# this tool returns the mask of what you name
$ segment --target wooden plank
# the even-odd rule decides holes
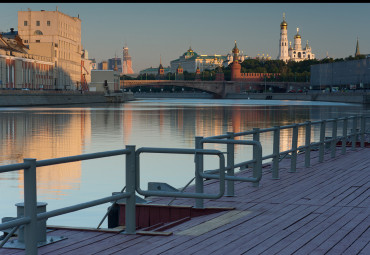
[[[364,251],[364,248],[369,244],[370,236],[370,228],[369,228],[364,232],[362,233],[360,237],[353,242],[351,246],[344,251],[343,254],[347,255],[352,254],[357,254],[363,251],[364,252],[368,254],[369,254],[368,251]]]
[[[333,207],[323,214],[316,218],[317,222],[314,221],[310,222],[316,225],[307,232],[307,228],[301,229],[296,232],[300,232],[298,233],[305,232],[300,238],[289,244],[283,249],[282,248],[281,253],[286,254],[290,254],[295,252],[299,250],[303,246],[323,231],[329,226],[339,219],[348,212],[351,208],[337,208]],[[308,224],[307,227],[311,227],[312,224]]]
[[[363,210],[363,211],[359,213],[356,217],[354,217],[346,224],[327,239],[320,245],[311,252],[313,254],[324,254],[328,252],[333,249],[336,249],[337,246],[340,241],[350,238],[351,232],[360,224],[367,225],[363,222],[368,216],[369,218],[369,214],[367,210]],[[343,251],[339,252],[340,251],[336,250],[336,254],[339,254]]]
[[[67,239],[45,246],[39,248],[39,253],[42,254],[48,254],[46,253],[51,252],[54,254],[62,254],[65,252],[62,250],[67,249],[71,246],[77,243],[86,241],[91,239],[97,236],[103,236],[108,233],[93,232],[87,231],[69,231],[68,234],[63,235],[68,238]]]

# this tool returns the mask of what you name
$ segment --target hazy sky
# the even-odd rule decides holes
[[[9,31],[10,27],[17,27],[17,12],[29,8],[34,11],[44,10],[49,11],[54,11],[57,5],[59,11],[71,16],[79,16],[82,21],[82,43],[84,48],[88,50],[90,58],[94,58],[99,61],[114,57],[115,54],[122,57],[122,47],[127,44],[135,73],[150,66],[158,67],[161,54],[163,66],[168,66],[170,62],[184,53],[190,46],[199,54],[226,54],[233,48],[235,39],[239,49],[249,56],[254,57],[258,54],[267,54],[275,60],[278,54],[280,27],[284,11],[288,25],[288,40],[292,42],[298,26],[304,47],[307,39],[318,59],[325,57],[327,52],[330,57],[338,58],[354,55],[357,37],[359,37],[360,53],[370,53],[370,3],[306,3],[302,4],[284,3],[193,3],[189,4],[185,3],[94,3],[90,4],[86,3],[0,3],[0,31]]]

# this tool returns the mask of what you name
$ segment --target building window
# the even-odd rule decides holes
[[[36,43],[40,43],[40,40],[36,40]]]
[[[24,43],[28,43],[28,40],[24,40]]]
[[[36,21],[36,26],[40,26],[40,21]]]
[[[27,26],[28,24],[28,22],[26,21],[24,21],[24,26]]]
[[[47,26],[50,26],[51,22],[49,21],[47,21]]]
[[[33,33],[36,35],[43,35],[42,31],[38,30],[37,30]]]

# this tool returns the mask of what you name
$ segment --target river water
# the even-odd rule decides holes
[[[362,105],[335,103],[295,101],[256,100],[176,99],[145,99],[122,104],[106,104],[36,107],[24,107],[0,108],[1,131],[0,136],[0,165],[22,162],[24,158],[34,158],[38,160],[126,148],[125,145],[136,145],[136,148],[145,147],[193,148],[195,136],[212,136],[224,134],[228,132],[239,132],[259,128],[331,118],[350,116],[363,113],[369,113],[370,109]],[[37,168],[37,183],[38,201],[48,202],[47,209],[51,210],[108,196],[113,192],[119,191],[125,186],[124,155],[107,158]],[[177,188],[183,187],[194,175],[194,157],[190,155],[161,155],[148,153],[141,156],[141,188],[146,189],[148,181],[165,182]],[[17,211],[14,204],[23,201],[23,171],[0,173],[0,217],[15,216]],[[96,227],[106,211],[108,204],[49,219],[46,224],[72,226]],[[251,148],[244,146],[236,146],[236,163],[250,158]],[[264,155],[271,154],[272,133],[261,134]],[[290,130],[281,130],[281,150],[290,149],[288,138],[292,136]],[[205,169],[217,168],[217,159],[205,158]],[[211,144],[205,147],[225,151],[226,146]],[[312,133],[313,140],[318,140],[319,134],[318,127],[314,127]],[[299,130],[299,138],[304,141],[304,130]]]

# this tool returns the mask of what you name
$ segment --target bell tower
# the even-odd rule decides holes
[[[280,31],[279,50],[278,60],[282,60],[286,62],[289,60],[288,48],[288,44],[287,27],[287,23],[285,20],[285,13],[283,13],[283,20],[280,25],[281,31]]]

